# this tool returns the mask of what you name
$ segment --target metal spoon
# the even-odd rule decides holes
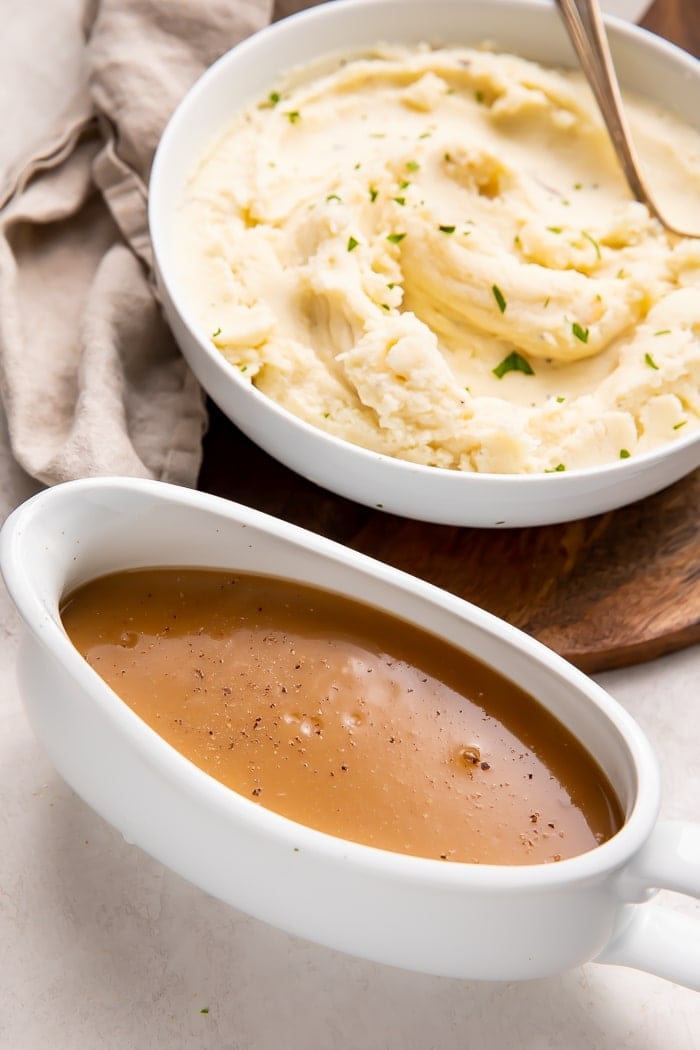
[[[597,0],[555,0],[584,73],[592,90],[633,196],[646,205],[652,215],[671,233],[683,237],[699,237],[700,233],[680,229],[665,218],[656,205],[642,175],[640,162],[632,140],[599,6]]]

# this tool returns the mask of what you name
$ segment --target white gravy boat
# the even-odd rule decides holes
[[[85,801],[129,840],[206,892],[268,923],[335,949],[391,965],[452,977],[509,981],[547,976],[592,960],[635,967],[700,990],[700,922],[646,901],[660,887],[700,897],[700,826],[657,821],[660,791],[656,760],[644,735],[624,709],[587,677],[536,641],[487,613],[435,587],[294,526],[215,497],[155,482],[105,478],[66,483],[38,494],[8,517],[0,538],[0,562],[7,587],[27,627],[18,658],[19,684],[32,725],[60,774]],[[77,653],[63,629],[58,610],[62,594],[82,582],[110,571],[149,565],[207,566],[277,575],[319,585],[380,607],[445,638],[501,671],[535,696],[581,740],[606,772],[626,813],[625,825],[611,840],[578,857],[547,865],[499,866],[450,863],[395,854],[335,838],[282,817],[231,791],[190,763],[135,715]]]

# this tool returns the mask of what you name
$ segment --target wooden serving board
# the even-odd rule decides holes
[[[700,641],[700,471],[652,497],[616,511],[573,523],[535,528],[495,530],[437,526],[391,516],[338,497],[299,477],[255,446],[210,403],[210,427],[205,442],[199,488],[261,510],[331,538],[445,588],[520,627],[589,673],[640,662]]]

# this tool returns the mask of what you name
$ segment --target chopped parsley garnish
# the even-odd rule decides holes
[[[660,330],[654,333],[655,336],[659,336],[668,334],[672,334],[670,329],[666,329],[664,330]]]
[[[416,160],[411,160],[406,163],[407,170],[412,171],[416,171],[420,169],[420,165]]]
[[[425,132],[419,135],[419,139],[424,139],[432,136],[432,132],[428,131]]]
[[[687,424],[687,420],[682,420],[673,426],[673,430],[678,430]]]
[[[268,96],[268,103],[273,107],[279,103],[281,97],[278,92],[271,92]]]
[[[204,1007],[200,1009],[200,1014],[204,1015],[209,1014],[209,1009],[208,1007]]]
[[[286,112],[285,115],[291,124],[297,123],[300,119],[301,115],[299,111],[295,110]]]
[[[578,182],[579,183],[575,183],[573,188],[576,190],[578,190],[582,189],[583,185],[582,183]]]
[[[655,362],[651,354],[646,353],[644,359],[647,366],[655,370],[659,370],[659,366]]]
[[[358,240],[351,236],[349,236],[347,244],[347,251],[350,252],[354,250],[359,244]]]
[[[326,202],[328,202],[333,201],[342,202],[340,196],[336,194],[329,194],[326,198]]]
[[[507,305],[506,301],[499,287],[495,283],[492,287],[492,292],[497,303],[499,309],[502,314],[506,312]]]
[[[558,463],[554,468],[545,469],[544,473],[562,472],[566,470],[566,466],[562,463]]]
[[[400,233],[395,233],[387,235],[387,240],[394,244],[398,244],[405,238],[406,234],[404,231]]]
[[[214,338],[218,337],[221,333],[222,331],[221,327],[219,327],[213,332],[211,337]]]
[[[406,180],[403,180],[399,185],[399,190],[403,190],[407,189],[410,185],[410,181]]]
[[[326,419],[330,418],[330,412],[324,412],[323,414],[323,418]]]
[[[514,371],[519,371],[526,375],[534,375],[535,373],[528,360],[514,350],[491,371],[500,379],[509,372]]]
[[[582,235],[591,243],[595,250],[597,258],[600,260],[601,258],[601,252],[600,247],[598,243],[590,234],[585,231],[582,231]]]
[[[556,402],[558,403],[562,403],[565,401],[565,397],[561,396],[559,396],[556,398]]]
[[[440,232],[447,234],[454,234],[456,227],[453,225],[441,225],[438,227]]]
[[[385,303],[381,303],[381,308],[385,310],[386,311],[390,311],[391,307],[387,304]]]
[[[247,370],[247,364],[243,364],[238,366],[241,373],[245,373]]]
[[[406,205],[405,204],[405,197],[395,197],[394,196],[393,201],[402,206]]]
[[[572,324],[572,331],[574,336],[580,341],[584,343],[588,343],[589,333],[589,329],[581,326],[577,321]]]
[[[619,453],[619,458],[621,459],[625,459],[630,458],[630,453],[628,449],[622,448]]]
[[[373,187],[369,187],[369,197],[371,202],[374,203],[378,195],[378,190]]]
[[[562,227],[554,226],[548,226],[546,229],[550,232],[554,233],[555,234],[561,234],[563,229]]]

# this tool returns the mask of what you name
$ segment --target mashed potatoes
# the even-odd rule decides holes
[[[466,471],[525,473],[581,468],[632,456],[700,428],[700,241],[671,239],[643,205],[631,200],[594,103],[579,77],[485,50],[386,47],[362,57],[335,60],[290,80],[240,117],[211,149],[193,175],[178,219],[182,277],[206,332],[227,359],[264,393],[310,423],[358,445],[418,463]],[[655,189],[700,230],[700,135],[645,103],[632,99],[629,116]]]

